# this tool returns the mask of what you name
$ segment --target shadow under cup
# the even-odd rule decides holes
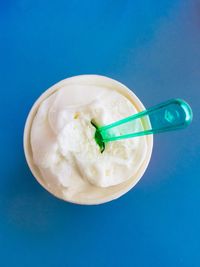
[[[105,87],[109,89],[116,90],[127,98],[131,101],[137,110],[139,112],[145,109],[143,105],[136,95],[124,85],[117,81],[110,78],[104,76],[94,75],[81,75],[65,79],[57,83],[44,92],[37,100],[34,104],[30,111],[26,121],[24,132],[24,150],[26,159],[29,167],[32,173],[39,183],[48,191],[55,196],[66,201],[78,204],[82,204],[89,205],[105,203],[115,199],[121,196],[133,188],[140,179],[144,173],[149,163],[151,156],[153,145],[153,135],[144,136],[141,138],[146,138],[147,145],[147,149],[145,157],[140,167],[133,177],[122,183],[121,184],[105,188],[102,188],[94,186],[88,186],[87,189],[71,198],[68,198],[62,194],[61,190],[56,189],[49,187],[46,182],[41,175],[39,170],[33,161],[33,156],[30,141],[30,134],[33,120],[41,103],[52,94],[63,87],[63,86],[79,84],[84,85],[90,85]]]

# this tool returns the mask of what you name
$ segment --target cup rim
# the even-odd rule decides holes
[[[24,130],[23,141],[24,152],[27,163],[33,175],[40,185],[50,193],[56,197],[64,201],[76,204],[87,205],[94,205],[106,203],[111,201],[120,197],[132,189],[139,181],[142,177],[146,170],[149,164],[151,158],[153,147],[153,135],[146,136],[147,140],[147,149],[146,156],[142,164],[137,172],[134,176],[129,179],[133,179],[131,183],[125,186],[120,190],[108,196],[104,196],[103,198],[99,199],[82,201],[76,200],[78,201],[70,200],[72,199],[63,198],[59,195],[56,194],[49,189],[42,180],[41,176],[38,171],[36,166],[33,161],[31,153],[30,137],[30,133],[33,120],[38,109],[40,104],[48,97],[63,86],[72,82],[76,79],[97,79],[98,81],[102,80],[102,82],[110,82],[113,86],[117,86],[121,88],[120,90],[127,95],[134,104],[137,110],[140,111],[144,110],[145,108],[143,104],[135,94],[130,89],[120,82],[108,77],[100,75],[92,74],[84,74],[70,77],[62,80],[52,86],[43,92],[37,99],[34,103],[28,114],[25,124]]]

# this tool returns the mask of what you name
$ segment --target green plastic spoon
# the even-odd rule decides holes
[[[98,126],[94,120],[91,121],[92,125],[96,128],[95,139],[100,148],[101,154],[105,149],[105,143],[113,141],[135,137],[140,136],[176,130],[184,128],[190,124],[192,120],[193,116],[192,110],[190,106],[186,102],[181,99],[171,99],[148,109],[126,118],[105,126]],[[135,122],[140,119],[143,127],[139,126],[140,124]]]

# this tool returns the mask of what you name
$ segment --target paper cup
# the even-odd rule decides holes
[[[138,171],[128,180],[118,185],[113,186],[106,188],[102,188],[93,186],[88,190],[80,194],[80,196],[70,198],[65,196],[58,190],[54,190],[54,188],[49,188],[45,180],[41,175],[39,170],[34,163],[30,141],[30,134],[33,120],[41,103],[53,93],[65,86],[73,84],[92,85],[100,86],[108,88],[113,89],[119,92],[129,99],[133,104],[137,110],[139,112],[145,109],[143,105],[136,95],[124,85],[121,83],[108,77],[96,75],[79,75],[81,76],[76,76],[65,79],[57,83],[45,91],[37,100],[34,104],[30,111],[26,121],[24,132],[24,150],[26,159],[29,167],[32,173],[39,183],[48,191],[55,196],[66,201],[78,204],[90,205],[99,204],[105,203],[118,198],[126,193],[135,186],[137,182],[141,179],[149,163],[151,157],[153,145],[153,135],[144,136],[140,138],[146,138],[147,145],[147,149],[146,153],[145,158]]]

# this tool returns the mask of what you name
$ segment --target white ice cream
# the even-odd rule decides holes
[[[100,153],[100,150],[94,139],[95,128],[91,124],[91,119],[95,119],[98,125],[105,125],[126,117],[131,115],[137,112],[132,103],[124,96],[115,90],[91,85],[71,85],[69,84],[61,88],[51,95],[41,103],[32,124],[31,133],[31,145],[34,162],[38,168],[45,182],[49,188],[56,188],[62,192],[62,194],[69,197],[82,192],[87,186],[104,187],[108,187],[122,183],[130,178],[137,172],[144,160],[146,154],[147,146],[146,139],[141,137],[107,143],[104,153]],[[140,121],[134,127],[141,128]]]

